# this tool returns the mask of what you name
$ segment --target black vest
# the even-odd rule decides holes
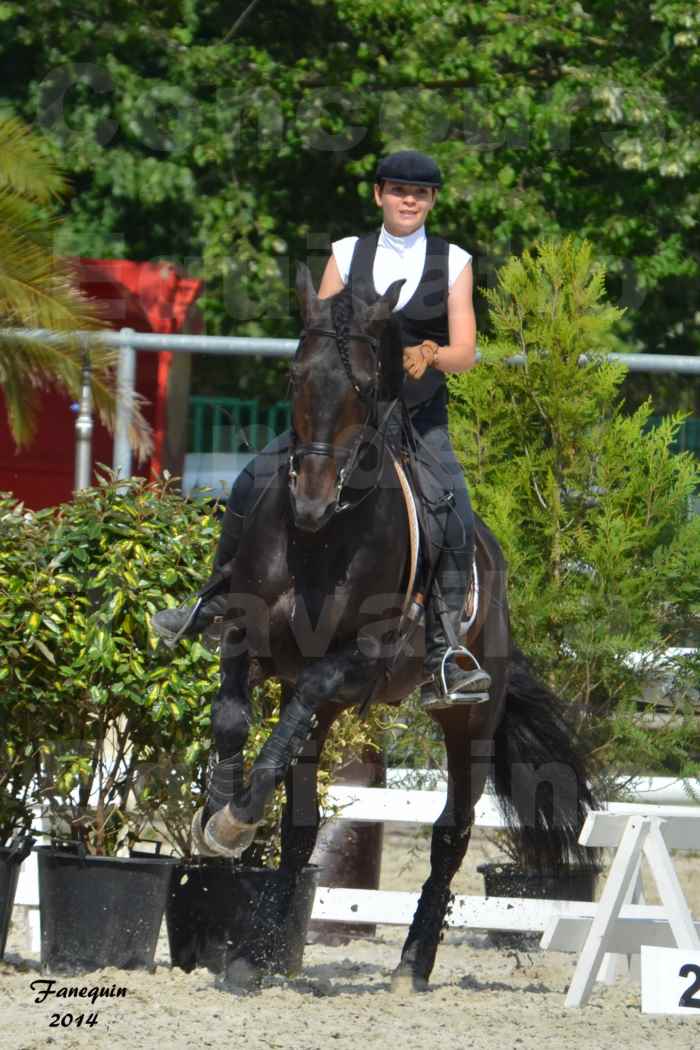
[[[447,306],[449,283],[448,261],[449,245],[446,240],[427,234],[425,265],[418,285],[411,299],[393,315],[399,322],[402,347],[420,344],[423,340],[430,339],[441,345],[446,345],[449,341]],[[370,288],[374,288],[373,268],[379,235],[379,231],[357,240],[350,267],[349,282],[360,282]],[[419,381],[406,376],[403,387],[403,395],[407,405],[413,406],[432,399],[440,391],[446,391],[445,373],[430,366]]]

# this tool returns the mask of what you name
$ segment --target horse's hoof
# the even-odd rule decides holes
[[[251,825],[244,824],[236,819],[231,811],[228,804],[210,817],[204,830],[204,844],[215,855],[236,858],[253,842],[257,829],[257,824]]]
[[[193,818],[191,826],[191,830],[193,849],[194,854],[208,857],[219,856],[220,854],[212,851],[205,841],[205,833],[202,825],[203,811],[203,807],[200,807],[196,812]]]
[[[428,980],[422,977],[415,975],[409,970],[399,967],[392,976],[390,989],[392,993],[402,997],[408,997],[419,992],[426,992],[428,989]]]

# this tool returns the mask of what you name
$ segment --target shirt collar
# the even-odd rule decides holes
[[[425,226],[423,225],[417,230],[410,234],[405,236],[399,236],[389,233],[382,224],[378,242],[378,246],[392,251],[399,255],[404,254],[426,239]]]

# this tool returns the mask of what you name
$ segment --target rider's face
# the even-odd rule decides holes
[[[422,226],[435,201],[436,189],[418,184],[399,183],[387,181],[381,187],[376,183],[374,189],[375,203],[382,208],[384,225],[388,232],[397,236],[406,236],[414,232]]]

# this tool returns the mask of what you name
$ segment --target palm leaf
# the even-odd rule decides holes
[[[76,399],[80,396],[84,352],[89,351],[94,402],[104,424],[113,430],[117,408],[115,373],[117,354],[103,346],[99,333],[107,324],[99,315],[99,307],[79,290],[67,264],[51,252],[51,234],[56,220],[43,216],[39,207],[64,188],[64,180],[43,153],[40,140],[18,120],[0,115],[0,310],[0,382],[12,436],[19,447],[27,444],[35,434],[40,390],[54,386]],[[143,415],[143,399],[135,395],[130,407],[129,438],[138,457],[145,457],[152,449],[151,430]],[[17,333],[19,329],[33,333],[30,337]],[[53,334],[40,337],[39,330]]]
[[[67,333],[63,339],[52,334],[51,338],[31,337],[0,330],[0,388],[3,392],[11,431],[18,448],[29,444],[36,432],[39,391],[55,388],[78,400],[81,394],[83,358],[87,351],[91,370],[91,387],[95,406],[102,422],[110,430],[114,429],[117,407],[115,374],[118,353],[101,345],[98,333],[79,338]],[[138,458],[145,458],[152,450],[152,431],[143,415],[144,399],[135,393],[130,413],[129,441]]]
[[[11,190],[20,196],[39,203],[45,203],[62,195],[66,191],[67,181],[48,156],[45,144],[29,127],[16,117],[7,113],[0,113],[0,187]]]

